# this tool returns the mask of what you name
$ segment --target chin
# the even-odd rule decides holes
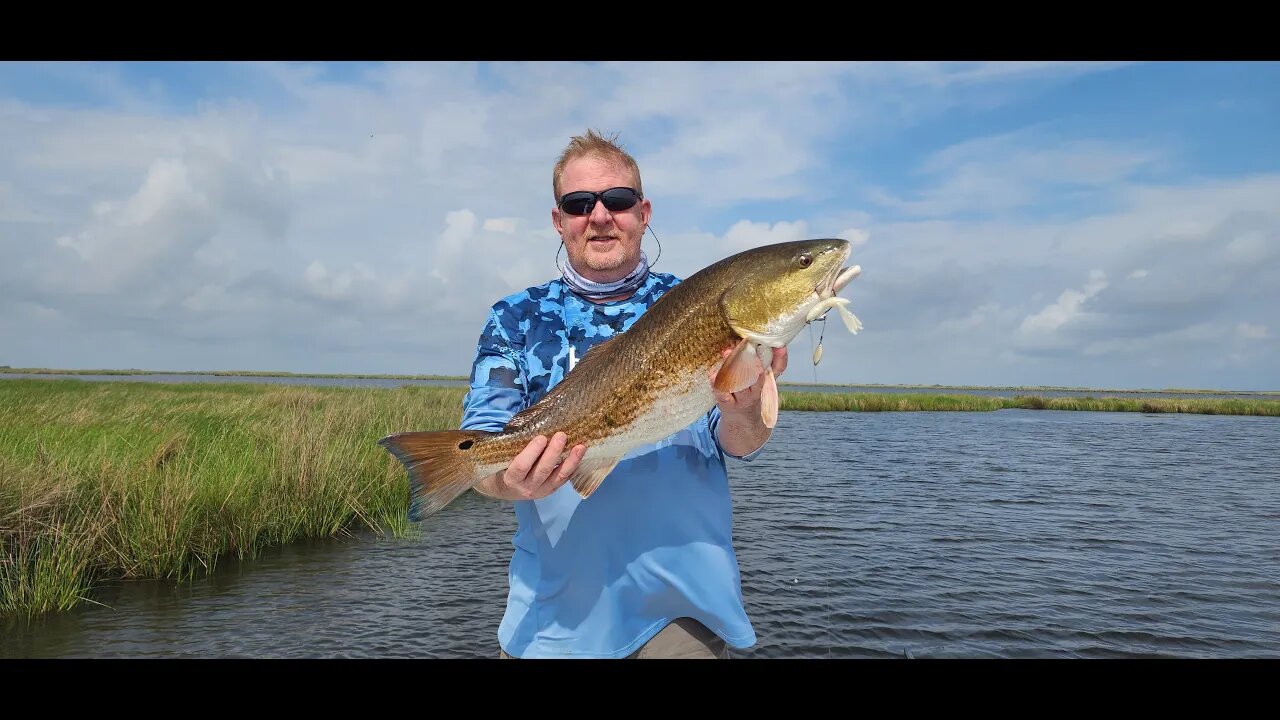
[[[589,267],[595,270],[610,270],[621,266],[625,262],[626,254],[621,248],[616,245],[605,252],[592,251],[590,248],[584,255],[584,259]]]

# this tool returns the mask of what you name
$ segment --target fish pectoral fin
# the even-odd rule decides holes
[[[756,350],[748,340],[742,339],[724,360],[717,371],[713,386],[718,391],[724,393],[738,392],[752,385],[760,376],[764,369]]]
[[[572,485],[582,498],[588,498],[600,485],[606,477],[620,461],[619,456],[590,459],[584,459],[569,480]]]
[[[767,429],[775,427],[779,411],[779,398],[775,375],[771,367],[765,371],[765,380],[761,396],[761,417]]]

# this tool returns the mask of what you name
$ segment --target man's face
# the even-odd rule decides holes
[[[613,282],[621,279],[631,272],[639,261],[642,236],[651,215],[651,203],[646,198],[628,209],[611,213],[598,198],[590,213],[583,216],[570,215],[557,206],[552,211],[553,225],[561,236],[571,263],[581,275],[596,282]],[[614,187],[636,187],[636,180],[627,169],[613,162],[593,157],[581,157],[567,162],[561,175],[560,195],[577,191],[599,192]]]

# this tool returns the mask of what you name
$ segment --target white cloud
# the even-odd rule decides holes
[[[742,220],[731,226],[725,235],[721,244],[723,250],[721,254],[725,256],[763,245],[780,243],[803,239],[808,236],[808,224],[804,221],[787,222],[783,221],[771,224]]]
[[[1169,330],[1136,337],[1126,337],[1084,342],[1081,348],[1081,355],[1085,357],[1096,357],[1109,356],[1135,359],[1146,365],[1152,357],[1165,356],[1189,345],[1202,347],[1220,345],[1227,337],[1228,331],[1216,323],[1205,322]]]
[[[331,273],[318,261],[313,261],[305,270],[305,277],[311,291],[325,298],[342,298],[352,296],[354,288],[364,292],[374,291],[377,275],[373,270],[363,263],[355,263],[352,267]]]
[[[482,229],[488,231],[499,232],[510,235],[515,233],[520,221],[516,218],[491,218],[483,221]]]
[[[1239,322],[1236,327],[1236,331],[1239,338],[1247,340],[1261,340],[1268,337],[1268,332],[1266,326],[1259,324],[1254,324],[1246,322]]]
[[[1247,265],[1261,262],[1280,252],[1280,233],[1273,227],[1270,232],[1259,229],[1250,230],[1231,239],[1223,249],[1223,257],[1226,262],[1235,265]]]
[[[1058,331],[1065,326],[1079,321],[1087,315],[1084,306],[1086,302],[1108,286],[1105,272],[1096,269],[1090,271],[1088,280],[1081,290],[1067,289],[1060,294],[1056,302],[1031,315],[1024,318],[1019,327],[1019,331],[1025,339],[1035,342],[1046,342],[1051,343],[1059,340]]]
[[[873,202],[915,216],[942,216],[960,213],[995,213],[1034,206],[1048,187],[1066,187],[1088,192],[1108,187],[1162,161],[1162,153],[1152,149],[1114,142],[1063,139],[1045,130],[1037,129],[964,141],[937,152],[920,166],[920,175],[937,179],[934,185],[918,193],[918,199],[907,199],[881,188],[873,188],[869,194]]]
[[[850,241],[851,248],[857,248],[866,243],[869,238],[869,231],[858,228],[848,228],[836,234],[836,237]]]
[[[994,326],[998,327],[1006,325],[1016,316],[1016,311],[1005,308],[996,302],[989,302],[978,306],[966,315],[961,317],[944,319],[939,325],[940,331],[956,333],[969,333]]]

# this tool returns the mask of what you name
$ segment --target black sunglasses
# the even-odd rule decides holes
[[[612,212],[624,211],[633,207],[642,199],[642,195],[637,190],[627,187],[613,187],[600,192],[578,191],[567,193],[561,197],[558,204],[561,210],[567,214],[575,216],[582,216],[589,215],[594,208],[597,199],[603,203],[606,209]]]

